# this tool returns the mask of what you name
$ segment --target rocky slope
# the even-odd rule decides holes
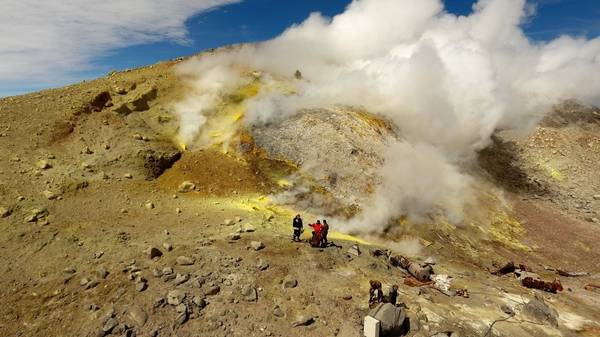
[[[290,218],[316,200],[353,203],[378,182],[373,173],[381,161],[381,149],[398,135],[389,124],[361,111],[343,106],[303,112],[279,125],[242,131],[225,152],[221,143],[202,150],[183,151],[176,138],[177,123],[171,105],[185,94],[185,88],[173,72],[175,60],[62,88],[0,100],[0,331],[7,336],[257,336],[361,336],[361,320],[367,312],[369,280],[378,278],[387,290],[392,284],[400,284],[400,301],[405,302],[410,320],[410,336],[430,336],[446,330],[461,336],[595,336],[600,330],[600,292],[586,285],[599,283],[600,195],[600,125],[597,111],[570,103],[561,107],[528,137],[499,132],[493,146],[481,152],[477,174],[483,187],[504,192],[504,202],[491,195],[480,206],[485,217],[463,228],[446,223],[411,224],[404,221],[382,236],[357,238],[334,232],[329,236],[339,247],[319,249],[290,241]],[[467,289],[469,297],[449,296],[430,286],[412,287],[407,273],[373,251],[385,248],[420,262],[433,258],[435,274],[452,276],[451,289]],[[511,274],[496,276],[489,272],[511,260],[527,265],[544,280],[560,279],[565,290],[556,294],[526,288]],[[588,272],[582,277],[559,276],[554,269]],[[317,142],[315,134],[326,135],[327,142]],[[306,223],[315,217],[310,212],[303,213]],[[294,203],[286,203],[285,196],[294,195]],[[314,158],[318,152],[329,154],[324,158]],[[357,255],[351,245],[358,245],[361,253]],[[310,165],[316,159],[327,165]],[[274,195],[284,203],[272,203]]]

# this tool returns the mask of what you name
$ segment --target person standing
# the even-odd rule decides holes
[[[389,292],[388,299],[390,304],[396,305],[398,294],[398,285],[394,284],[391,288]]]
[[[293,241],[297,242],[301,241],[300,237],[303,231],[303,223],[301,218],[299,214],[298,214],[294,217],[293,222]]]
[[[329,228],[329,226],[326,220],[325,219],[323,220],[322,231],[321,246],[324,247],[326,247],[328,243],[327,237]]]
[[[371,280],[370,282],[369,297],[369,308],[373,308],[378,304],[383,302],[383,295],[382,286],[381,282],[375,280]]]
[[[310,243],[312,247],[319,247],[321,246],[322,238],[322,225],[319,219],[317,222],[313,224],[309,224],[309,226],[313,229],[312,233],[312,237]]]

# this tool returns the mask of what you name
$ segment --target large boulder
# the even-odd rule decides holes
[[[389,303],[381,303],[369,312],[369,316],[370,316],[376,319],[380,322],[381,330],[381,336],[394,336],[401,335],[406,332],[406,313],[404,307],[398,307]]]
[[[558,326],[558,315],[557,311],[552,308],[540,298],[535,298],[531,300],[524,306],[523,311],[526,315],[532,318],[540,323],[547,324],[554,326],[554,327]]]

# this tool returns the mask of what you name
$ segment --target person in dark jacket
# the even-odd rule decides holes
[[[293,240],[297,242],[301,241],[300,237],[303,231],[303,223],[301,218],[299,214],[298,214],[294,217],[293,222]]]
[[[398,285],[393,285],[389,291],[388,300],[390,304],[396,305],[398,294]]]
[[[381,282],[375,280],[371,280],[370,282],[369,297],[369,308],[374,308],[378,304],[383,302],[383,295],[382,286]]]
[[[326,247],[328,243],[327,237],[329,228],[329,226],[326,220],[324,218],[322,226],[321,242],[321,246],[323,247]]]

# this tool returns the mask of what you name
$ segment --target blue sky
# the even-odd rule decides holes
[[[117,29],[124,29],[121,23],[114,23],[115,27],[98,33],[99,42],[94,45],[90,45],[88,35],[74,36],[75,42],[60,40],[56,42],[45,40],[36,43],[52,43],[66,46],[62,49],[75,48],[89,49],[89,54],[62,56],[59,51],[42,51],[22,49],[28,58],[32,58],[29,64],[18,59],[14,67],[6,59],[15,54],[14,50],[0,49],[0,55],[5,63],[4,75],[0,65],[0,96],[4,96],[38,90],[45,87],[58,86],[83,79],[97,78],[112,70],[119,70],[151,64],[163,60],[193,54],[208,48],[212,48],[234,43],[259,41],[275,37],[292,24],[302,22],[311,12],[318,11],[329,17],[342,12],[351,0],[243,0],[196,0],[193,5],[188,4],[182,5],[171,14],[169,9],[161,7],[155,11],[176,19],[167,22],[163,17],[148,18],[139,30],[135,25],[136,32],[127,34]],[[529,2],[537,5],[537,14],[523,27],[530,39],[544,41],[565,34],[593,38],[600,35],[600,0],[538,0]],[[9,36],[12,32],[6,28],[12,19],[18,26],[24,19],[18,15],[51,15],[47,14],[28,14],[26,7],[13,9],[13,15],[0,14],[0,21],[9,22],[4,24],[0,23],[0,36]],[[474,1],[464,0],[445,0],[446,10],[456,14],[469,14]],[[128,20],[135,23],[137,19],[144,19],[145,12]],[[52,5],[61,13],[70,12],[61,9],[58,2]],[[19,66],[25,68],[29,65],[35,65],[35,70],[14,68]],[[52,63],[55,59],[57,67],[49,67],[41,63]],[[36,5],[34,0],[24,0],[25,6],[29,3]],[[152,28],[153,21],[159,27],[165,26],[170,28]],[[117,40],[110,38],[110,34],[120,36]],[[190,18],[189,11],[198,12]],[[212,5],[197,5],[203,1]],[[8,45],[23,46],[20,42]],[[55,23],[50,21],[46,30]],[[35,53],[40,53],[39,58],[34,58]],[[187,32],[187,38],[181,38]],[[59,61],[65,61],[62,67]],[[5,8],[5,13],[12,13]],[[14,69],[21,70],[15,74]],[[35,37],[41,35],[34,32]]]

